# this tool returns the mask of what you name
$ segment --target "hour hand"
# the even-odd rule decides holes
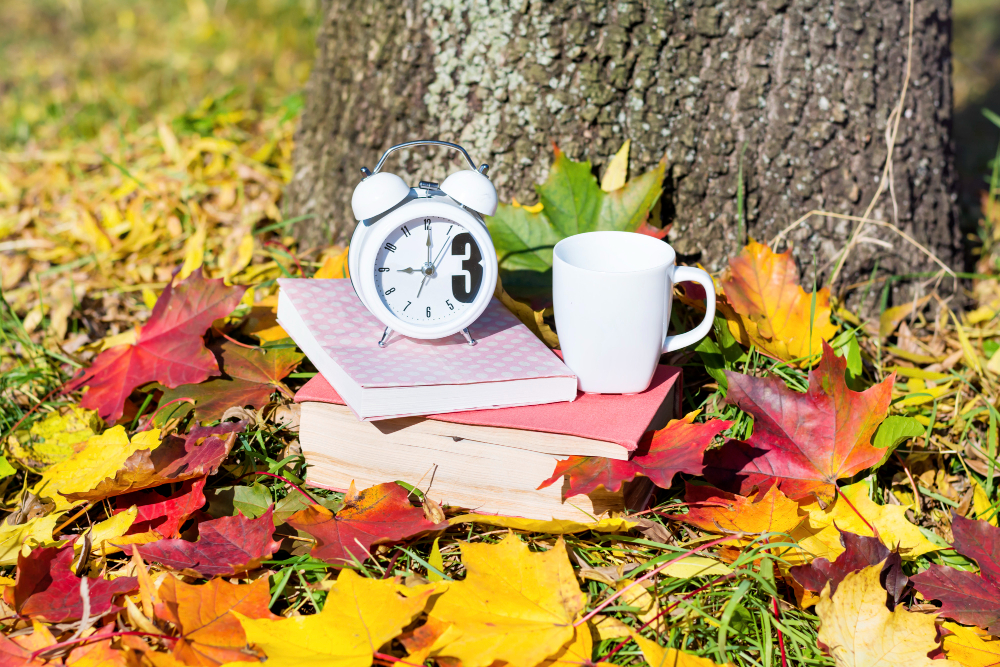
[[[397,269],[398,272],[405,272],[409,274],[411,274],[415,272],[421,272],[421,269],[418,268],[416,269],[408,267],[408,268],[401,269]]]

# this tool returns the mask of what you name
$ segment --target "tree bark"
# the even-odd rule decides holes
[[[313,215],[296,228],[306,245],[347,241],[354,225],[349,204],[362,164],[371,168],[386,147],[416,138],[439,138],[463,144],[477,161],[488,162],[502,201],[535,202],[532,185],[545,179],[555,141],[573,159],[591,159],[598,174],[626,137],[632,140],[631,174],[643,173],[663,157],[668,163],[661,221],[671,225],[669,240],[683,256],[716,270],[743,245],[747,234],[765,242],[813,208],[861,216],[878,187],[887,152],[886,125],[900,95],[906,70],[909,5],[905,0],[430,0],[325,0],[317,57],[296,142],[295,169],[286,202],[288,216]],[[956,269],[962,260],[954,192],[949,0],[915,0],[911,74],[895,149],[891,184],[871,214],[897,226]],[[842,271],[846,283],[867,280],[876,262],[883,272],[902,274],[936,268],[926,255],[891,230],[869,225]],[[855,222],[816,215],[787,235],[808,281],[828,275]],[[392,157],[385,167],[411,182],[442,179],[459,164],[450,153],[419,150]],[[737,220],[737,185],[742,162],[747,230]]]

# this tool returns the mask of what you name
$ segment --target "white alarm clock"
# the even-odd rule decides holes
[[[476,344],[469,327],[483,313],[493,295],[498,273],[496,252],[482,215],[494,215],[498,201],[495,187],[487,176],[488,164],[477,167],[465,149],[458,145],[437,140],[420,140],[389,147],[372,172],[362,167],[363,178],[352,195],[352,209],[358,223],[349,246],[348,267],[353,287],[362,302],[386,327],[379,345],[384,347],[393,332],[417,339],[439,339],[461,332],[471,346]],[[440,184],[422,181],[413,189],[397,175],[379,171],[388,156],[396,150],[421,145],[439,145],[460,151],[472,169],[454,172]]]

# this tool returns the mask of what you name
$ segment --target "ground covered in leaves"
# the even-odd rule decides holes
[[[0,528],[0,665],[214,665],[265,660],[274,665],[491,664],[853,665],[1000,664],[1000,556],[997,386],[1000,381],[1000,162],[983,198],[981,273],[965,277],[966,308],[934,291],[951,274],[930,275],[911,302],[890,305],[887,279],[848,287],[880,298],[879,318],[863,321],[826,288],[806,292],[790,255],[752,240],[717,279],[721,299],[713,336],[669,361],[685,367],[685,416],[662,429],[630,462],[573,456],[557,465],[546,484],[567,482],[570,495],[647,477],[659,488],[650,510],[578,523],[484,516],[438,505],[422,480],[399,480],[342,494],[306,487],[292,394],[316,372],[274,321],[278,276],[344,277],[344,248],[299,248],[280,212],[301,85],[309,66],[316,6],[296,0],[244,3],[14,2],[0,5],[8,67],[0,74],[0,337],[0,487],[5,515]],[[506,274],[499,297],[550,346],[559,345],[539,277],[551,266],[551,251],[527,251],[584,229],[616,228],[663,237],[645,221],[661,192],[663,167],[628,179],[628,142],[600,179],[557,150],[549,180],[489,221]],[[698,293],[679,293],[678,325],[700,317]],[[568,188],[594,203],[585,219],[563,207]]]

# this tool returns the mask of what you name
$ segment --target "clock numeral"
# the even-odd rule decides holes
[[[428,306],[426,309],[426,317],[429,318],[431,317],[431,308]]]
[[[481,263],[483,258],[480,250],[474,239],[470,233],[466,232],[457,235],[452,243],[451,255],[462,257],[461,271],[468,275],[452,275],[452,289],[454,297],[461,303],[471,303],[479,292],[483,279],[484,269]]]
[[[449,308],[450,310],[454,310],[454,305],[449,301],[451,300],[446,300],[446,304]]]
[[[408,301],[406,306],[404,307],[403,311],[405,311],[409,306],[413,302],[409,301]]]
[[[391,243],[387,242],[384,247],[387,251],[391,252],[395,252],[396,248],[396,246]]]
[[[424,230],[426,231],[430,231],[431,219],[427,218],[428,219],[424,219],[423,226],[424,224]]]
[[[405,237],[409,237],[410,233],[407,227],[403,225],[402,230]]]
[[[395,292],[395,288],[390,288],[387,290],[385,290],[384,295],[388,295],[394,292]]]
[[[380,267],[382,268],[378,268],[378,272],[383,273],[388,272],[391,270],[389,268],[385,267]]]

